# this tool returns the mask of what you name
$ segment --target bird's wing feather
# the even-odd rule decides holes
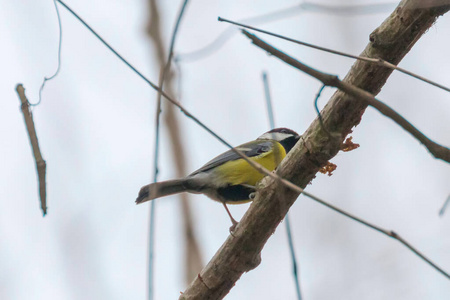
[[[241,145],[235,148],[239,150],[244,153],[248,157],[252,157],[261,155],[270,151],[273,147],[273,141],[262,141],[254,140],[256,141],[249,142]],[[229,161],[237,160],[238,159],[242,159],[242,157],[231,149],[216,157],[207,163],[199,169],[193,172],[190,176],[196,175],[196,174],[207,171],[223,164]]]

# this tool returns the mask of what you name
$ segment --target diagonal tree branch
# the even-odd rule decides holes
[[[253,44],[265,50],[283,61],[296,68],[321,81],[326,86],[335,87],[349,95],[353,96],[356,101],[361,100],[366,102],[384,115],[391,119],[412,135],[425,146],[434,157],[450,163],[450,149],[440,145],[431,140],[398,113],[391,108],[389,106],[378,100],[371,94],[346,82],[340,80],[337,76],[321,72],[312,68],[289,56],[260,39],[244,30],[243,33],[252,40]]]
[[[180,297],[180,299],[221,299],[227,294],[244,272],[248,272],[260,264],[260,252],[299,194],[271,179],[266,177],[264,188],[260,190],[247,212],[241,220],[232,236],[230,235],[208,264]],[[314,178],[319,169],[339,152],[341,144],[352,128],[358,124],[368,104],[362,101],[356,101],[344,92],[336,91],[321,113],[326,128],[338,136],[332,139],[323,129],[317,117],[303,135],[303,139],[291,150],[277,172],[282,177],[303,188]],[[420,37],[431,27],[438,17],[450,9],[449,5],[431,8],[415,8],[411,6],[414,1],[403,0],[395,10],[370,36],[370,42],[361,55],[373,58],[381,58],[396,65],[409,51]],[[343,81],[360,88],[374,95],[378,94],[393,70],[357,60]]]

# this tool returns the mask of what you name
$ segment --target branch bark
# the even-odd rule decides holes
[[[25,94],[25,90],[22,84],[19,84],[15,87],[21,102],[21,108],[24,118],[29,137],[30,143],[32,147],[33,153],[35,159],[37,172],[38,173],[39,191],[41,207],[44,217],[47,213],[46,198],[46,163],[41,154],[37,136],[35,128],[32,114],[29,107],[30,107],[28,100]]]
[[[208,264],[180,297],[180,299],[221,299],[227,294],[244,272],[247,272],[258,266],[261,260],[260,252],[299,194],[280,184],[276,180],[266,177],[264,181],[266,186],[260,190],[252,204],[232,235],[230,235]],[[359,122],[367,106],[366,102],[356,101],[344,92],[336,91],[321,113],[326,128],[339,137],[331,138],[323,129],[317,117],[303,135],[303,139],[292,149],[277,171],[280,176],[303,188],[314,178],[319,169],[337,154],[344,139]],[[413,7],[415,1],[403,0],[395,10],[370,36],[370,42],[360,56],[380,58],[397,65],[426,31],[431,27],[438,17],[450,9],[450,5],[428,8]],[[392,70],[362,61],[356,61],[343,81],[362,89],[374,95],[378,94],[392,72]]]

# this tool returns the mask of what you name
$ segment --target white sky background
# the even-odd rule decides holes
[[[63,29],[62,68],[57,78],[47,83],[41,105],[32,109],[42,152],[47,162],[48,215],[43,219],[39,207],[35,167],[15,89],[16,83],[23,83],[30,101],[35,102],[43,76],[50,76],[56,68],[58,28],[52,1],[1,1],[0,24],[1,99],[0,104],[0,240],[0,299],[145,299],[147,292],[147,243],[149,206],[133,204],[139,188],[151,180],[153,155],[155,92],[115,57],[60,5]],[[369,107],[353,135],[360,148],[349,153],[341,153],[331,161],[339,166],[333,176],[318,175],[308,190],[336,205],[371,222],[397,232],[446,270],[450,272],[450,211],[441,219],[437,213],[450,192],[450,170],[448,164],[434,159],[419,143],[393,122]],[[304,299],[444,299],[450,296],[450,282],[400,244],[301,196],[290,210],[295,245],[300,264],[301,283]],[[262,70],[268,70],[277,125],[303,132],[314,118],[313,99],[320,86],[318,82],[263,52],[237,33],[217,52],[201,60],[182,64],[180,99],[189,110],[229,142],[236,145],[255,138],[268,129],[261,75]],[[148,14],[147,1],[79,1],[66,2],[133,64],[154,82],[159,76],[153,49],[145,33]],[[369,35],[391,12],[357,16],[336,16],[300,11],[294,16],[260,26],[266,29],[308,42],[359,55],[367,43]],[[450,147],[450,94],[401,74],[394,73],[378,96],[435,141]],[[297,1],[191,1],[183,20],[176,45],[176,53],[186,53],[207,45],[229,26],[216,20],[218,16],[238,20],[293,6]],[[255,270],[243,275],[226,299],[296,299],[285,229],[283,223],[264,247],[261,265]],[[183,278],[182,235],[178,197],[170,197],[157,201],[155,275],[156,299],[176,299],[185,288]],[[450,17],[443,16],[403,60],[400,66],[449,86],[450,70]],[[191,196],[197,231],[205,263],[211,258],[228,235],[229,220],[222,206],[202,196]],[[227,149],[179,112],[190,171]],[[263,38],[311,66],[343,77],[353,61],[258,34]],[[180,1],[162,1],[161,14],[164,25],[164,38],[168,44]],[[160,168],[160,180],[172,178],[175,174],[166,133],[163,127]],[[231,206],[232,213],[240,218],[249,206]],[[327,88],[319,102],[322,107],[333,91]],[[361,1],[340,1],[344,4],[369,3]]]

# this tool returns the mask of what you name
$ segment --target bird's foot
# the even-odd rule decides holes
[[[238,222],[233,219],[232,222],[233,223],[231,227],[230,225],[229,231],[232,236],[235,237],[234,234],[233,234],[238,224]]]

